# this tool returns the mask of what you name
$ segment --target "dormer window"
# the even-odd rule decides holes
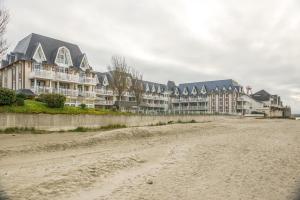
[[[219,88],[217,87],[216,86],[215,91],[219,91]]]
[[[69,66],[73,66],[72,60],[71,58],[70,51],[65,47],[60,47],[57,52],[57,57],[56,55],[55,63],[60,66],[64,66],[68,67]]]
[[[197,90],[195,86],[194,86],[192,90],[192,94],[195,95],[197,95]]]
[[[154,93],[156,91],[155,86],[153,83],[152,90],[150,90]]]
[[[157,91],[157,93],[161,93],[161,88],[162,87],[158,86]]]
[[[148,83],[146,85],[146,92],[149,92],[150,90]]]
[[[39,43],[37,47],[33,56],[33,58],[36,62],[41,63],[44,61],[46,61],[46,57],[42,48],[41,44]]]
[[[201,94],[206,94],[207,91],[206,90],[204,84],[201,89]]]
[[[174,93],[177,97],[179,94],[179,89],[177,88],[175,88],[175,91]]]
[[[108,86],[109,85],[108,81],[107,76],[104,76],[103,81],[102,83],[104,87]]]
[[[81,69],[86,70],[84,69],[89,69],[90,67],[89,68],[89,63],[88,63],[86,55],[84,53],[84,55],[81,61],[80,66]]]
[[[223,91],[226,91],[226,89],[227,88],[223,87]]]
[[[188,91],[187,88],[184,88],[183,94],[186,95],[188,95]]]

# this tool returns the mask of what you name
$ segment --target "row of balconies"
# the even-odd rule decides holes
[[[48,70],[32,70],[30,74],[30,78],[40,78],[53,80],[57,81],[61,81],[72,82],[82,84],[88,84],[95,85],[97,84],[97,80],[96,78],[88,77],[83,77],[78,75],[73,74],[69,74],[65,73],[52,71]]]
[[[144,94],[143,97],[143,99],[156,100],[168,101],[169,98],[165,96],[161,96],[155,95]],[[99,95],[110,96],[114,96],[114,92],[112,90],[100,89],[95,89],[95,92]],[[133,93],[129,92],[124,92],[126,93],[122,96],[129,97],[135,97]]]
[[[147,103],[143,102],[142,101],[141,106],[146,107],[151,107],[156,108],[154,107],[159,108],[165,108],[169,105],[167,104],[163,104],[151,103]]]
[[[209,108],[206,106],[180,106],[178,107],[173,107],[172,109],[175,111],[185,111],[200,110],[206,110]]]
[[[171,99],[172,103],[176,103],[187,102],[207,102],[208,100],[207,98],[195,97],[190,97],[188,98],[172,99],[172,101]]]
[[[32,87],[31,90],[36,94],[48,93],[52,93],[61,94],[67,96],[76,97],[80,96],[85,97],[89,97],[93,98],[96,97],[96,93],[91,91],[84,91],[69,89],[61,88],[57,88],[47,87],[35,86],[37,87]]]
[[[96,100],[95,103],[97,105],[114,105],[114,101],[110,100]]]
[[[144,94],[143,97],[144,99],[157,100],[161,100],[168,101],[169,98],[166,96],[162,96],[154,95]]]

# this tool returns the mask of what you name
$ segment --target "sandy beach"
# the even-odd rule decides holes
[[[193,199],[218,200],[224,199],[237,200],[287,200],[296,199],[297,194],[300,190],[300,121],[293,120],[267,119],[231,119],[200,123],[128,128],[99,132],[36,134],[0,134],[0,199],[86,199],[90,200],[95,199],[133,200],[144,199],[150,200]]]

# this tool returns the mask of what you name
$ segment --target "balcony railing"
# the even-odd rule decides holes
[[[178,99],[172,99],[172,103],[176,103],[187,102],[206,102],[209,100],[206,98],[182,98]]]
[[[113,96],[114,94],[112,90],[100,89],[95,89],[96,94],[103,95],[108,95]]]
[[[186,111],[201,110],[206,110],[209,108],[206,106],[185,106],[183,107],[173,107],[173,110],[178,111]]]
[[[37,86],[36,88],[32,87],[31,89],[35,94],[50,93],[62,94],[62,95],[75,97],[79,96],[88,97],[92,97],[92,98],[96,97],[96,93],[95,92],[87,91],[71,90],[73,89],[57,88],[45,87]]]
[[[114,101],[110,100],[96,100],[95,103],[95,105],[114,105]]]
[[[35,71],[31,71],[30,76],[32,78],[40,78],[54,80],[59,81],[72,82],[82,84],[88,84],[95,85],[97,84],[97,80],[96,78],[88,77],[82,77],[78,75],[64,73],[60,72],[56,72],[48,70],[33,70]]]
[[[144,94],[143,97],[144,99],[157,100],[168,101],[168,97],[165,96],[153,95]]]
[[[167,107],[167,104],[162,104],[148,103],[143,102],[142,101],[141,106],[146,107],[150,107],[163,108]]]

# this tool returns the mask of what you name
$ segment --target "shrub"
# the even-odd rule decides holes
[[[8,89],[4,88],[0,88],[0,105],[12,105],[16,100],[16,96],[15,91]]]
[[[80,108],[83,109],[85,109],[87,107],[86,104],[82,103],[81,105],[80,103]]]
[[[63,108],[64,106],[65,100],[66,102],[66,97],[64,95],[56,94],[45,94],[43,97],[43,102],[45,102],[46,103],[48,107],[53,108]]]
[[[24,106],[25,105],[24,98],[18,97],[16,98],[16,102],[15,102],[17,106]]]
[[[34,99],[35,95],[32,93],[33,94],[29,93],[29,91],[31,92],[29,89],[28,93],[26,89],[21,89],[23,90],[18,90],[16,91],[16,95],[17,99],[19,97],[25,99],[23,100],[30,99]]]
[[[16,94],[16,96],[17,100],[18,98],[22,99],[26,99],[28,97],[26,95],[22,93],[20,93]]]
[[[47,94],[40,94],[37,98],[36,96],[36,101],[37,101],[41,102],[46,103],[45,100],[45,98]]]

